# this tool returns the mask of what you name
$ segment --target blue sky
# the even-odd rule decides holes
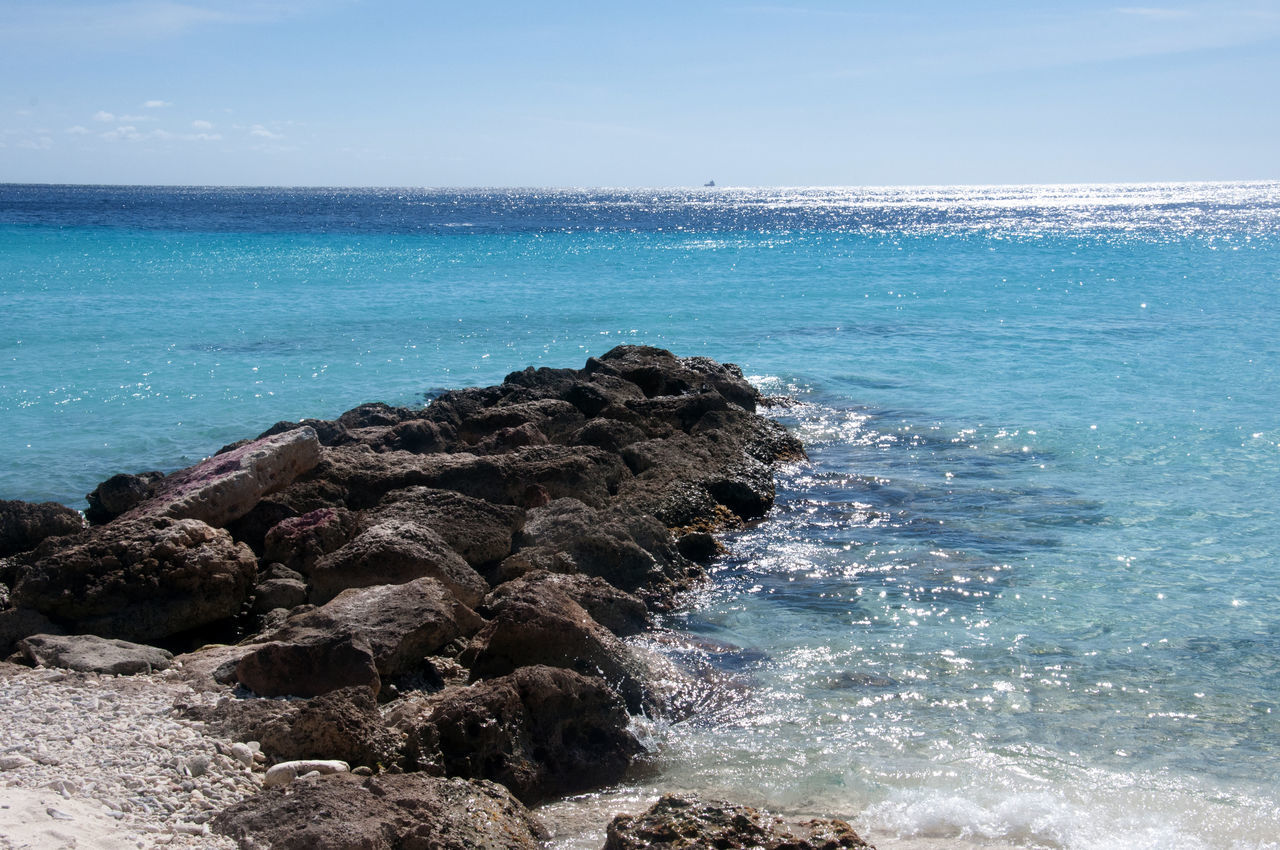
[[[714,179],[722,185],[870,185],[1280,179],[1280,2],[1167,3],[899,2],[461,3],[337,0],[2,0],[0,9],[0,181],[273,185],[492,186],[683,186]]]

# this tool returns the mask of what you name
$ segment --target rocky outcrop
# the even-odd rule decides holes
[[[844,820],[825,819],[791,822],[754,808],[715,801],[703,801],[691,796],[666,795],[643,814],[637,816],[619,815],[609,825],[604,850],[698,850],[702,848],[719,848],[723,850],[838,850],[842,848],[870,848]]]
[[[300,779],[286,786],[268,789],[227,809],[213,821],[214,830],[239,842],[242,847],[268,847],[274,850],[386,850],[537,850],[546,832],[527,810],[502,786],[484,781],[439,778],[419,773],[365,778],[344,773]]]
[[[230,534],[198,520],[156,517],[129,520],[121,519],[68,538],[53,538],[34,551],[13,592],[14,605],[34,609],[70,631],[138,641],[162,639],[235,616],[250,594],[257,562],[249,548],[232,540]]]
[[[397,710],[394,725],[408,736],[406,750],[409,768],[442,772],[451,776],[491,779],[501,783],[527,804],[564,794],[591,789],[621,779],[631,761],[643,748],[627,728],[627,713],[616,693],[600,680],[563,669],[541,666],[522,667],[509,675],[450,690]]]
[[[166,670],[172,665],[173,657],[168,651],[155,647],[118,640],[101,638],[94,635],[60,635],[36,634],[17,642],[17,651],[24,661],[34,666],[57,667],[78,671],[120,675],[131,675]]]
[[[0,500],[0,557],[31,550],[47,538],[78,533],[84,528],[84,518],[77,512],[65,506],[53,502],[31,503],[13,500]]]

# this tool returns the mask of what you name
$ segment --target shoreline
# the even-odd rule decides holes
[[[643,748],[630,729],[632,715],[679,718],[714,696],[717,684],[658,656],[642,659],[620,641],[650,627],[650,617],[704,577],[703,567],[720,549],[714,533],[764,516],[774,500],[772,464],[804,454],[798,440],[754,410],[765,401],[735,367],[645,347],[622,346],[578,369],[525,369],[498,386],[448,392],[420,411],[367,403],[334,420],[280,424],[175,474],[115,475],[89,496],[91,527],[68,533],[66,516],[21,505],[4,566],[0,636],[28,663],[93,668],[109,637],[125,655],[157,645],[177,653],[144,668],[189,694],[178,701],[178,722],[203,724],[220,757],[234,768],[247,743],[257,755],[238,764],[250,783],[272,764],[312,775],[249,795],[215,815],[180,820],[165,802],[171,836],[205,836],[210,828],[248,848],[284,841],[282,830],[351,785],[412,789],[411,799],[444,794],[434,813],[362,811],[311,834],[309,841],[341,846],[351,830],[377,833],[409,817],[420,830],[457,817],[450,795],[483,793],[514,847],[542,839],[541,827],[521,807],[616,784]],[[38,763],[22,753],[38,740],[10,745],[14,767],[2,780],[13,787]],[[702,828],[717,829],[724,810],[707,811]],[[190,775],[189,762],[179,756],[167,769]],[[839,846],[863,846],[845,826]],[[39,676],[15,672],[11,684]],[[779,821],[767,829],[800,829]]]

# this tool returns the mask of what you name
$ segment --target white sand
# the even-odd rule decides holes
[[[201,725],[176,718],[173,708],[175,698],[191,703],[216,701],[217,694],[198,694],[171,674],[119,677],[0,665],[0,849],[60,850],[64,848],[235,848],[232,841],[209,833],[207,822],[225,807],[259,789],[262,776],[231,755],[231,742],[202,734]]]

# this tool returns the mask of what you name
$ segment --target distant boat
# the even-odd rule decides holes
[[[716,184],[714,180],[710,180],[704,184],[704,187],[714,187],[717,185]]]

